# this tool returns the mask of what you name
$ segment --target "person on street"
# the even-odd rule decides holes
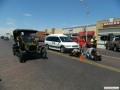
[[[85,41],[85,40],[82,36],[79,41],[80,50],[82,54],[84,53]]]
[[[90,43],[91,41],[91,47],[96,48],[97,46],[97,40],[95,39],[95,35],[92,39],[91,37]]]
[[[101,60],[101,56],[98,52],[96,48],[88,48],[88,50],[86,52],[86,58],[93,60],[99,60],[100,61]]]

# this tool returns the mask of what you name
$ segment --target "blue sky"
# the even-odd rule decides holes
[[[120,18],[120,0],[83,0],[82,4],[80,1],[81,0],[0,0],[0,33],[4,33],[10,31],[11,31],[16,28],[25,28],[41,30],[53,28],[64,28],[76,26],[80,26],[88,24],[96,24],[97,21],[112,18]],[[87,3],[89,10],[88,21],[86,21],[86,8],[85,3]]]

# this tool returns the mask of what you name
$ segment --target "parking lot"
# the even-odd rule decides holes
[[[80,63],[79,58],[69,56],[67,53],[61,53],[58,51],[52,50],[48,50],[48,59],[37,59],[29,60],[25,63],[20,63],[17,57],[13,56],[12,49],[13,40],[8,41],[0,40],[0,77],[2,80],[0,83],[0,90],[104,90],[105,85],[106,86],[120,86],[120,52],[115,52],[111,50],[102,49],[98,49],[99,52],[102,56],[102,61],[94,61],[86,59],[83,55],[83,61],[81,62]]]

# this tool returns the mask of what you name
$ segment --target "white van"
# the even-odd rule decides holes
[[[48,35],[45,40],[44,42],[45,44],[47,49],[53,49],[58,50],[62,52],[69,51],[75,49],[79,49],[79,45],[75,42],[72,41],[68,36],[61,34],[50,34],[52,35]]]

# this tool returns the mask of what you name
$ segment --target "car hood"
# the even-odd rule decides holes
[[[62,42],[63,45],[79,45],[75,42]]]

